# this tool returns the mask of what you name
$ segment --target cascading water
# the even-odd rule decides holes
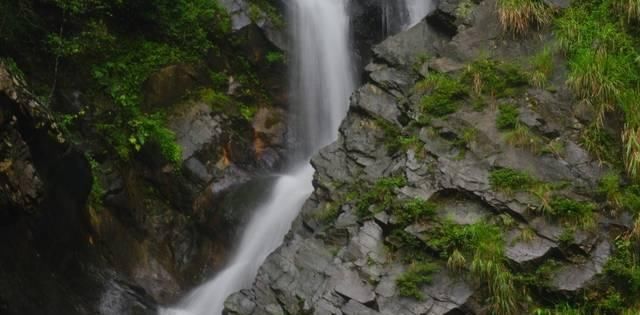
[[[251,285],[260,266],[269,254],[280,245],[303,204],[313,190],[312,184],[313,170],[309,163],[310,157],[320,148],[336,139],[338,128],[348,109],[348,98],[355,85],[349,46],[349,18],[346,13],[349,0],[289,0],[291,9],[289,22],[293,36],[291,90],[294,115],[290,125],[298,145],[291,160],[290,171],[277,180],[270,199],[265,201],[248,224],[236,253],[228,266],[211,281],[196,289],[174,308],[161,310],[160,315],[217,315],[222,313],[225,299],[231,294]]]
[[[432,11],[434,7],[433,0],[404,0],[406,8],[408,12],[408,19],[405,24],[405,28],[409,28],[415,25],[421,21],[428,13]]]

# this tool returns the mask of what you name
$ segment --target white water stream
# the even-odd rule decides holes
[[[404,0],[409,16],[409,20],[405,24],[405,28],[407,29],[415,25],[424,19],[434,8],[434,0]]]
[[[295,149],[291,170],[277,180],[270,199],[265,201],[255,212],[229,265],[210,281],[195,289],[177,305],[169,309],[160,310],[160,315],[218,315],[222,312],[226,298],[233,293],[251,286],[260,266],[271,252],[279,246],[305,201],[313,190],[312,184],[313,170],[309,163],[311,155],[337,138],[338,128],[347,111],[349,96],[355,87],[349,43],[350,32],[347,11],[348,0],[289,0],[291,9],[288,19],[292,34],[292,53],[291,94],[293,113],[290,125],[296,139],[301,145]]]

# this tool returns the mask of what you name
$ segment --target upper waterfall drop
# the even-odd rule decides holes
[[[408,19],[405,23],[405,28],[409,28],[417,24],[429,14],[435,7],[434,0],[404,0],[406,8],[408,12]]]
[[[269,254],[281,244],[294,219],[313,190],[312,182],[314,170],[309,163],[310,158],[322,147],[329,144],[337,138],[339,126],[348,108],[348,99],[355,86],[350,49],[350,26],[347,10],[348,0],[291,0],[289,16],[292,37],[291,106],[293,114],[289,123],[295,143],[288,172],[278,178],[269,199],[258,208],[247,226],[235,253],[228,266],[213,279],[194,290],[174,308],[160,310],[160,315],[220,315],[224,308],[224,302],[229,295],[251,285],[260,267]]]
[[[302,145],[301,152],[307,159],[320,148],[337,139],[338,128],[347,111],[349,96],[355,88],[350,48],[349,18],[347,14],[347,0],[295,0],[291,6],[290,23],[293,39],[293,59],[291,77],[291,92],[294,115],[294,120],[290,123],[298,143]]]

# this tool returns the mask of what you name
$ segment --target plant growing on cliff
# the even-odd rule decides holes
[[[544,1],[538,0],[498,0],[497,4],[498,8],[498,17],[503,29],[516,35],[522,35],[528,32],[533,27],[540,28],[550,23],[553,17],[553,11]]]
[[[553,73],[554,66],[553,61],[553,51],[549,47],[545,47],[542,51],[532,57],[531,62],[530,60],[531,65],[530,76],[529,80],[532,85],[540,88],[544,88],[547,84],[549,79]]]
[[[536,181],[529,175],[520,171],[515,170],[507,168],[503,168],[495,170],[490,173],[489,178],[490,185],[494,188],[502,191],[511,192],[519,190],[523,191],[529,189]]]
[[[640,0],[621,0],[615,2],[616,6],[618,10],[625,14],[629,22],[634,22],[640,20]]]
[[[543,148],[544,143],[544,139],[536,134],[528,127],[522,123],[518,123],[513,130],[510,131],[505,134],[505,141],[509,144],[518,147],[525,148],[532,152],[537,154],[540,153]]]
[[[356,213],[360,218],[366,218],[381,211],[391,210],[399,204],[396,198],[395,190],[406,185],[406,178],[399,176],[395,177],[387,177],[379,180],[371,186],[357,187],[347,195],[347,199],[353,202],[355,207]]]
[[[428,114],[436,116],[444,116],[453,113],[458,109],[459,103],[466,95],[465,87],[459,81],[444,74],[436,73],[431,73],[426,79],[419,83],[415,89],[430,92],[422,100],[422,109]]]
[[[398,220],[398,224],[405,226],[411,224],[433,217],[436,212],[437,206],[433,203],[417,198],[405,201],[401,206],[396,208],[394,212]]]
[[[511,130],[515,128],[519,122],[519,113],[517,109],[514,105],[508,104],[500,105],[498,113],[496,117],[496,127],[500,130]]]
[[[436,264],[428,262],[414,262],[409,266],[408,270],[401,275],[396,279],[396,283],[401,296],[410,297],[420,300],[424,298],[420,288],[432,282],[432,275],[438,270],[438,266]]]
[[[524,294],[522,290],[517,288],[514,276],[506,265],[504,254],[504,242],[502,232],[498,226],[482,222],[466,225],[459,225],[454,223],[446,222],[433,231],[427,243],[431,248],[441,251],[448,256],[448,268],[459,269],[468,268],[472,277],[487,287],[487,298],[492,313],[506,315],[515,314],[520,307],[519,302]],[[465,262],[469,262],[469,266],[464,266]]]
[[[478,95],[483,94],[488,95],[494,98],[501,98],[516,95],[520,88],[525,87],[528,83],[528,79],[518,66],[514,64],[486,58],[475,61],[469,65],[463,74],[462,78],[462,82],[471,88]]]
[[[598,141],[597,132],[604,125],[605,113],[621,114],[625,121],[621,133],[623,159],[627,173],[636,179],[639,174],[640,164],[640,146],[637,140],[638,130],[640,130],[640,121],[637,116],[638,108],[637,102],[640,65],[638,61],[637,37],[632,26],[628,24],[629,20],[636,13],[637,1],[587,1],[574,4],[557,22],[556,32],[569,60],[569,77],[568,84],[583,101],[594,106],[597,114],[596,125],[586,130],[589,149],[602,157],[608,150],[613,162],[621,159],[611,154],[616,151],[601,147],[604,143]],[[627,19],[620,19],[619,12],[626,12]]]
[[[571,224],[576,224],[581,227],[586,228],[592,228],[595,224],[595,216],[596,205],[590,202],[583,201],[557,196],[556,196],[551,199],[547,212],[550,216],[567,222]]]

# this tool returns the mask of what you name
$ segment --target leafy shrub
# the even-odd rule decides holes
[[[420,83],[419,89],[429,90],[431,92],[422,99],[422,106],[424,111],[429,114],[436,116],[444,116],[455,112],[459,106],[458,102],[466,95],[465,87],[456,80],[444,74],[435,73],[429,75],[424,81]]]
[[[512,169],[504,168],[492,171],[489,176],[489,181],[491,186],[496,189],[509,192],[517,190],[526,190],[530,188],[536,181],[528,174]]]
[[[399,292],[401,296],[412,297],[419,300],[423,299],[423,295],[421,291],[421,287],[430,283],[432,279],[431,277],[434,272],[438,270],[438,266],[435,264],[427,262],[415,262],[410,266],[408,270],[397,278],[396,281]]]
[[[506,104],[500,106],[496,119],[496,125],[499,130],[511,130],[515,128],[519,121],[519,113],[517,109],[514,105]]]

